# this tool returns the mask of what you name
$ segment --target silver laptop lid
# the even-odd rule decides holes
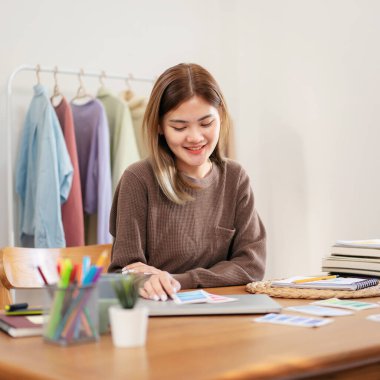
[[[228,297],[236,298],[237,301],[222,303],[204,303],[182,304],[177,304],[170,300],[165,302],[140,299],[138,302],[138,306],[147,306],[149,310],[149,316],[167,316],[190,315],[220,315],[243,314],[258,314],[281,311],[281,305],[268,296],[261,294],[246,294],[242,295],[228,295]]]
[[[150,316],[164,316],[187,315],[213,315],[244,314],[260,314],[272,312],[280,312],[282,306],[267,295],[259,294],[245,294],[241,295],[226,295],[229,297],[236,298],[237,301],[222,303],[177,304],[170,300],[165,302],[139,299],[137,306],[148,306]],[[99,299],[109,299],[116,298],[112,285],[112,281],[117,280],[122,274],[103,274],[98,282]]]

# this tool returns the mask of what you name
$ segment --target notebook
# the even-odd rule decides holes
[[[369,287],[373,286],[378,285],[380,279],[369,278],[339,277],[328,279],[316,281],[298,283],[294,283],[294,281],[305,280],[309,277],[306,276],[295,276],[286,279],[272,282],[270,286],[277,287],[286,287],[306,289],[308,288],[317,289],[345,290],[358,290]]]

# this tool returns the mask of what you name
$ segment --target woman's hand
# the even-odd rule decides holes
[[[157,301],[166,301],[169,297],[173,298],[175,294],[180,290],[181,286],[179,282],[172,277],[169,273],[164,271],[160,271],[155,268],[153,268],[160,272],[151,275],[149,279],[145,281],[144,285],[140,288],[139,292],[142,297],[147,299],[151,299]]]
[[[130,272],[131,273],[153,274],[158,274],[162,271],[154,267],[140,262],[135,262],[137,263],[133,263],[126,266],[122,269],[122,273]]]

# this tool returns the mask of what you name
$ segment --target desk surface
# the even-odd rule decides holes
[[[249,379],[308,378],[325,373],[335,373],[333,379],[359,378],[363,379],[378,378],[380,364],[380,324],[365,319],[366,315],[380,313],[380,308],[355,313],[351,316],[337,317],[333,323],[316,329],[253,323],[250,315],[236,316],[156,317],[149,319],[147,346],[141,348],[123,349],[113,347],[110,335],[103,335],[99,342],[69,347],[61,347],[45,343],[38,337],[14,339],[1,332],[0,336],[0,378],[5,379],[11,378],[34,379],[208,379]],[[231,294],[244,293],[244,286],[224,288],[207,289],[211,292],[219,294]],[[276,299],[284,306],[304,304],[310,302],[303,300],[288,300]],[[370,298],[372,302],[380,299]]]

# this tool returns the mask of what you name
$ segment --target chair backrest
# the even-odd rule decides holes
[[[58,258],[70,258],[74,264],[82,262],[83,256],[89,256],[94,265],[99,257],[105,250],[108,254],[107,259],[104,265],[105,269],[109,267],[112,244],[106,244],[104,245],[93,245],[87,246],[49,249],[45,248],[31,248],[7,247],[0,250],[0,310],[7,304],[12,303],[12,299],[10,289],[30,289],[43,287],[43,281],[37,269],[37,265],[41,267],[49,283],[57,282],[57,277],[56,266]]]

